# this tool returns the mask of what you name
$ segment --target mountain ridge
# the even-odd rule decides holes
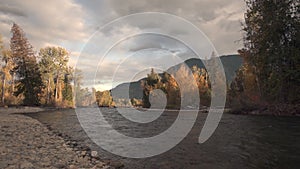
[[[143,95],[143,90],[141,86],[141,80],[144,80],[146,77],[136,81],[132,82],[128,82],[117,85],[116,87],[110,90],[114,98],[117,99],[128,98],[128,94],[130,99],[131,98],[142,99]],[[243,62],[242,56],[235,54],[231,55],[226,55],[220,56],[220,59],[223,65],[224,70],[227,82],[227,84],[230,84],[234,78],[237,70],[239,69]],[[190,58],[181,63],[180,63],[169,68],[168,70],[178,70],[181,64],[185,64],[190,68],[191,68],[195,65],[200,68],[205,68],[205,67],[202,61],[198,58]],[[129,93],[128,93],[128,89],[129,89]]]

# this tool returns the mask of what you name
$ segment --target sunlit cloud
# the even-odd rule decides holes
[[[92,79],[95,78],[95,70],[101,67],[101,72],[96,79],[95,85],[102,89],[106,89],[119,83],[125,82],[130,78],[125,75],[135,75],[140,70],[149,68],[151,65],[147,64],[147,59],[152,58],[161,57],[161,63],[169,66],[167,58],[176,64],[178,60],[171,58],[175,56],[182,59],[192,57],[196,57],[190,49],[183,44],[169,37],[147,36],[138,35],[144,30],[154,30],[163,29],[181,37],[192,37],[189,33],[180,28],[172,29],[174,23],[170,20],[163,24],[147,24],[140,27],[126,23],[106,30],[101,28],[108,23],[120,17],[135,13],[146,12],[159,12],[172,14],[183,18],[189,21],[195,25],[206,34],[221,55],[237,53],[237,50],[243,45],[240,43],[235,43],[242,38],[240,22],[243,20],[243,15],[245,8],[244,2],[239,0],[192,0],[188,2],[177,0],[168,0],[164,1],[158,0],[124,0],[120,1],[114,0],[98,0],[92,1],[70,0],[54,0],[47,2],[36,0],[18,1],[20,0],[2,0],[0,7],[0,30],[7,47],[11,36],[10,31],[13,21],[21,26],[25,32],[29,40],[38,52],[40,48],[47,46],[61,46],[70,51],[70,61],[69,65],[83,70],[85,79],[87,85],[91,85]],[[111,49],[106,56],[100,54],[98,49],[107,48],[107,41],[124,39],[119,44],[115,44]],[[116,72],[116,68],[120,68],[119,75],[112,85],[111,81],[111,72]],[[134,59],[128,59],[125,63],[124,58],[132,56]],[[93,35],[98,35],[95,41],[91,40]],[[85,44],[93,43],[87,50]],[[150,48],[153,56],[148,56]],[[149,57],[143,57],[143,53]],[[212,51],[207,51],[203,53],[208,53]],[[118,65],[122,63],[122,68]],[[167,53],[162,54],[162,51]]]

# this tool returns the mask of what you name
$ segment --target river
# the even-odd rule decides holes
[[[140,159],[127,158],[114,155],[102,149],[92,142],[83,130],[77,118],[75,111],[71,109],[69,110],[58,110],[49,112],[33,113],[28,115],[38,120],[55,131],[68,136],[71,140],[75,140],[80,145],[86,145],[99,152],[102,159],[108,159],[119,160],[124,164],[126,169],[138,169],[142,168],[151,169],[167,169],[171,168],[176,169],[234,169],[238,168],[247,169],[296,169],[300,168],[300,117],[286,117],[264,116],[242,115],[224,114],[218,127],[215,132],[209,140],[202,144],[198,144],[198,138],[207,114],[199,113],[198,117],[195,124],[190,132],[177,146],[162,154],[152,157]],[[106,120],[112,125],[114,129],[129,136],[140,137],[149,137],[160,133],[167,129],[174,121],[179,113],[171,111],[166,111],[156,120],[147,124],[132,123],[119,114],[116,109],[106,108],[100,110],[104,112]]]

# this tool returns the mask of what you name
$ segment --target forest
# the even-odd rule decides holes
[[[300,108],[299,104],[300,78],[300,24],[299,1],[293,0],[274,1],[246,0],[247,9],[245,15],[245,20],[242,24],[243,37],[242,39],[244,47],[237,51],[239,55],[243,60],[243,64],[236,73],[235,77],[231,84],[227,84],[227,97],[226,106],[232,109],[232,112],[237,113],[247,112],[255,110],[259,113],[276,114],[297,114]],[[150,107],[149,96],[154,89],[160,89],[167,95],[167,108],[173,108],[178,109],[180,106],[180,90],[174,78],[167,73],[159,74],[152,69],[146,78],[142,80],[143,98],[137,102],[135,99],[132,103],[145,107]],[[193,73],[194,78],[197,83],[198,90],[202,106],[209,106],[211,97],[211,87],[209,78],[206,69],[200,68],[195,65],[191,68]],[[182,67],[177,71],[187,75],[187,71]],[[107,98],[114,105],[112,98]]]
[[[280,1],[268,0],[264,1],[256,0],[246,0],[247,9],[245,13],[244,22],[242,22],[243,40],[244,47],[237,51],[243,62],[231,84],[227,84],[227,99],[226,106],[237,112],[244,111],[249,111],[257,109],[272,113],[273,111],[294,114],[299,110],[300,72],[300,27],[299,0],[286,0]],[[141,81],[140,86],[142,89],[142,99],[137,98],[123,99],[113,99],[111,95],[111,91],[96,91],[96,89],[81,88],[82,78],[81,70],[75,69],[68,64],[70,55],[69,51],[63,47],[51,46],[41,48],[37,54],[21,28],[17,23],[13,23],[11,30],[10,48],[4,47],[4,42],[0,41],[1,65],[1,79],[0,83],[1,99],[1,105],[5,106],[10,105],[21,105],[36,106],[40,105],[60,107],[69,107],[94,105],[111,107],[118,106],[129,106],[150,107],[149,96],[155,89],[160,89],[166,94],[167,100],[167,108],[176,109],[180,108],[180,89],[176,81],[173,76],[166,72],[160,74],[156,73],[154,69]],[[211,92],[211,81],[205,68],[200,68],[195,65],[191,69],[194,78],[197,84],[198,91],[190,91],[199,93],[202,106],[209,106],[212,95]],[[175,73],[181,73],[186,76],[188,72],[185,67],[180,67]]]
[[[77,105],[82,106],[91,104],[93,98],[91,92],[89,92],[87,88],[81,88],[82,75],[80,70],[76,70],[68,65],[70,54],[65,48],[61,47],[48,46],[39,50],[37,55],[28,39],[26,38],[25,33],[20,26],[14,23],[11,29],[12,36],[10,42],[10,49],[4,47],[2,40],[0,41],[1,57],[1,105],[6,106],[15,105],[36,106],[45,105],[43,106],[66,107],[75,107],[75,101]],[[76,101],[74,95],[76,94]]]

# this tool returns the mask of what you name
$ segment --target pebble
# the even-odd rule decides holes
[[[81,154],[81,156],[86,156],[87,152],[86,151],[82,151]]]
[[[70,169],[78,169],[78,167],[74,165],[70,165],[69,168]]]
[[[90,150],[87,146],[83,151],[74,152],[74,146],[78,144],[74,141],[68,143],[62,138],[60,136],[56,135],[45,126],[38,121],[27,116],[19,114],[12,114],[16,111],[11,111],[11,108],[4,109],[0,107],[0,168],[19,168],[23,169],[38,168],[50,168],[89,169],[95,167],[100,169],[107,168],[107,165],[99,161],[97,163],[87,156]],[[98,151],[91,151],[91,156],[94,157],[98,156]],[[20,114],[25,109],[15,109]],[[29,107],[26,111],[32,111]]]
[[[97,151],[91,151],[91,156],[93,157],[97,157],[98,153]]]
[[[20,167],[22,169],[26,169],[34,167],[33,166],[33,164],[27,161],[23,161],[25,162],[21,162]]]

